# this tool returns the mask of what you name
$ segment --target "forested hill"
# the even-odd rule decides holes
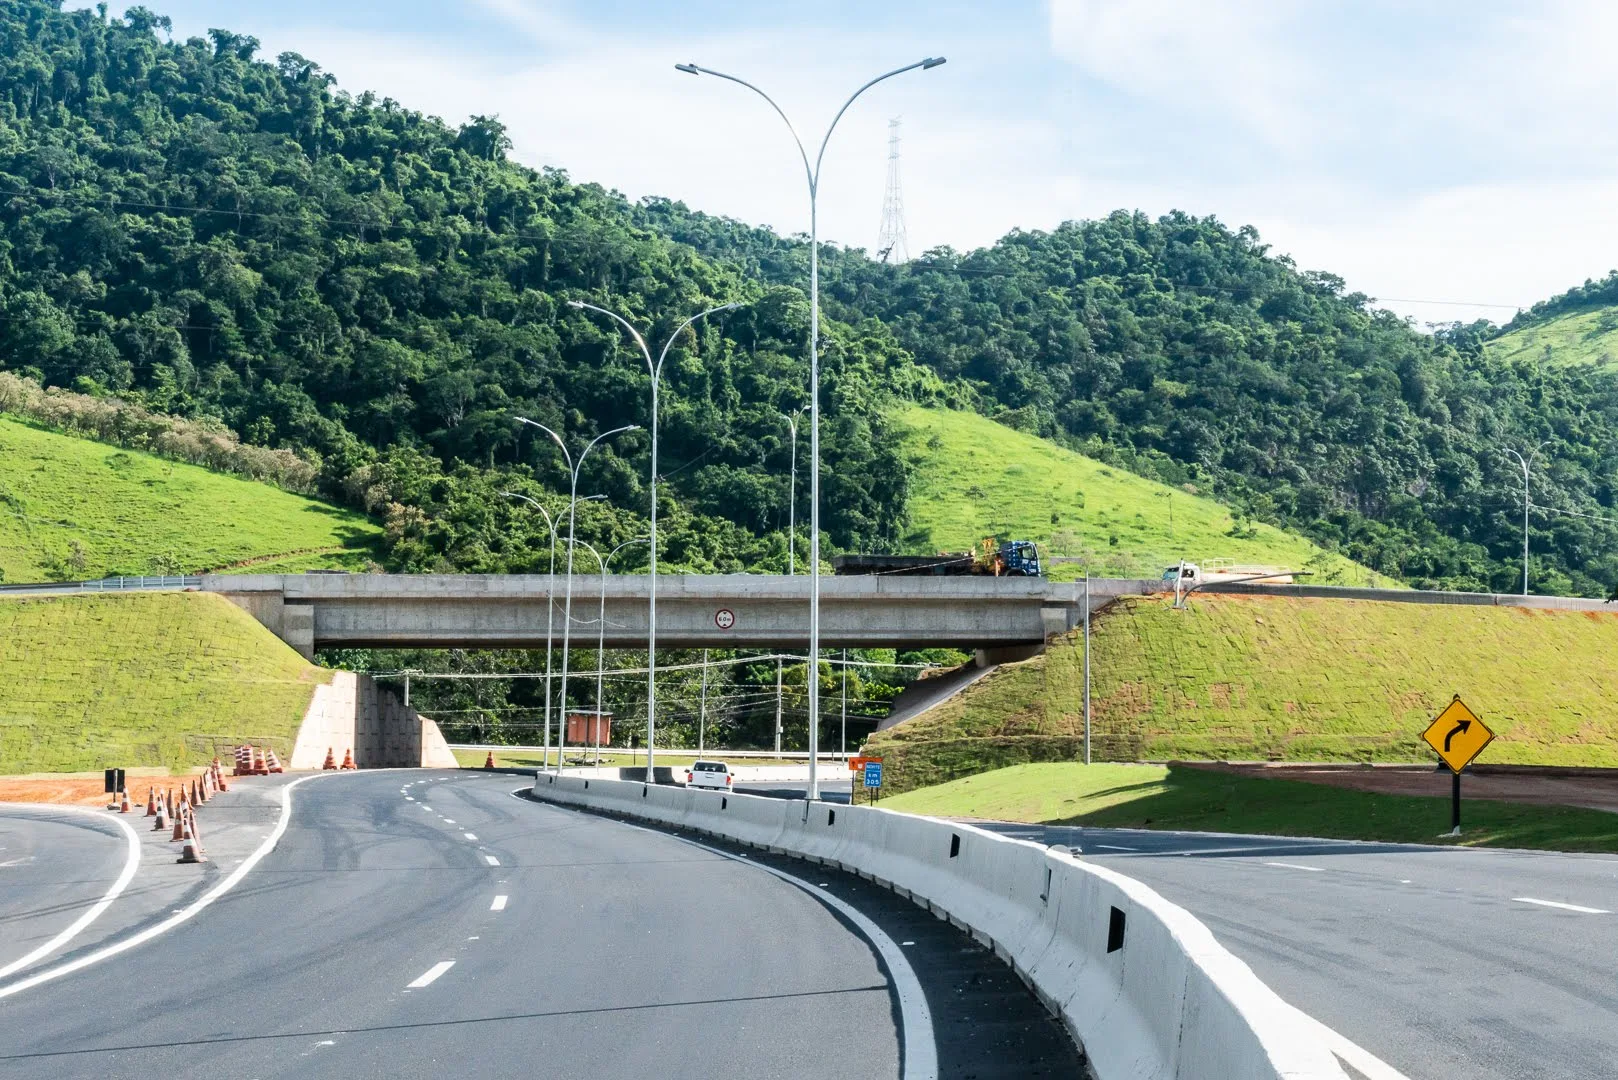
[[[516,413],[566,433],[573,447],[618,425],[648,423],[648,372],[613,324],[565,303],[588,298],[650,328],[655,345],[690,313],[731,300],[745,305],[683,334],[666,365],[659,460],[671,499],[661,530],[671,565],[734,570],[784,560],[790,437],[785,415],[808,400],[802,354],[809,313],[801,289],[754,280],[633,223],[630,205],[597,187],[510,163],[502,125],[482,117],[455,129],[391,101],[339,91],[318,64],[291,53],[261,63],[253,39],[215,29],[207,40],[167,43],[167,21],[138,7],[117,20],[39,0],[0,4],[0,363],[56,385],[131,397],[158,411],[218,417],[252,443],[293,448],[319,459],[324,491],[387,516],[390,564],[402,569],[449,567],[472,571],[531,568],[542,523],[499,491],[567,490],[561,455]],[[826,327],[826,522],[834,541],[851,547],[891,545],[903,508],[903,472],[881,432],[881,405],[891,397],[936,399],[942,388],[879,328]],[[638,535],[650,443],[643,430],[600,444],[586,463],[579,491],[610,496],[581,510],[581,533],[600,547]]]
[[[292,53],[261,61],[255,40],[218,29],[207,38],[171,43],[164,19],[138,7],[115,19],[41,0],[0,3],[0,364],[52,384],[129,397],[150,408],[223,421],[252,442],[293,449],[318,462],[324,492],[385,516],[388,563],[398,568],[533,569],[540,523],[498,492],[563,490],[561,455],[510,420],[527,414],[581,441],[621,424],[646,422],[647,373],[610,325],[565,303],[587,298],[654,327],[654,341],[702,306],[741,299],[746,305],[686,333],[670,355],[661,421],[665,560],[697,570],[757,568],[783,561],[789,463],[786,412],[805,402],[805,245],[654,199],[635,206],[596,186],[513,164],[500,122],[483,116],[455,128],[391,101],[344,92],[317,63]],[[1120,215],[1012,235],[980,252],[936,251],[901,267],[827,249],[825,513],[834,544],[883,548],[902,536],[906,476],[883,411],[895,401],[955,402],[1167,481],[1221,496],[1256,517],[1295,527],[1378,569],[1422,585],[1514,587],[1522,483],[1503,448],[1548,440],[1534,502],[1582,515],[1534,512],[1535,589],[1592,592],[1618,585],[1618,529],[1602,521],[1618,494],[1618,393],[1601,371],[1485,361],[1475,329],[1427,337],[1343,292],[1341,281],[1270,255],[1253,231],[1183,216]],[[598,446],[579,486],[611,497],[581,510],[581,533],[599,546],[639,534],[649,443],[640,431]]]
[[[1259,519],[1277,522],[1333,545],[1366,565],[1423,586],[1512,591],[1520,586],[1522,479],[1505,450],[1548,442],[1534,474],[1531,579],[1535,591],[1596,593],[1618,584],[1618,383],[1601,372],[1485,359],[1486,325],[1425,335],[1352,293],[1331,273],[1300,272],[1289,259],[1271,254],[1255,232],[1177,213],[1158,219],[1118,211],[1102,221],[1068,222],[1048,232],[1013,232],[992,247],[963,254],[943,249],[894,267],[853,252],[829,251],[822,272],[835,318],[880,320],[912,355],[942,376],[969,386],[976,406],[1010,424],[1168,481],[1211,491]],[[801,245],[665,201],[644,204],[642,220],[770,282],[801,274]]]

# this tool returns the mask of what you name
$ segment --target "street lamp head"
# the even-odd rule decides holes
[[[514,416],[514,419],[521,423],[528,424],[534,423],[529,418],[522,416]]]
[[[675,64],[676,70],[686,73],[695,75],[700,74],[700,70],[695,64],[689,63]]]
[[[586,306],[584,302],[576,299],[567,301],[568,306],[578,309],[582,309]]]
[[[922,63],[922,70],[927,70],[947,63],[946,58],[942,57],[931,57],[925,59]]]

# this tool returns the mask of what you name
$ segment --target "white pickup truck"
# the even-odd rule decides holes
[[[698,787],[728,790],[732,786],[734,778],[725,762],[709,760],[696,760],[686,772],[686,783],[688,787]]]

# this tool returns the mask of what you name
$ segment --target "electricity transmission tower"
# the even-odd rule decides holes
[[[888,161],[883,211],[877,246],[879,258],[883,263],[908,261],[908,255],[899,170],[900,118],[889,119]]]

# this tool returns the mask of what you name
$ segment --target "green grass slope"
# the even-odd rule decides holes
[[[317,684],[329,681],[332,673],[309,664],[247,614],[222,597],[198,592],[0,600],[0,773],[61,772],[143,766],[181,767],[211,760],[217,742],[267,738],[287,754]]]
[[[1009,767],[901,795],[882,803],[892,809],[929,815],[1085,825],[1100,828],[1158,828],[1371,840],[1582,851],[1618,851],[1618,815],[1587,809],[1470,799],[1465,806],[1462,837],[1448,838],[1450,804],[1443,798],[1374,794],[1294,781],[1240,777],[1182,766],[1045,763]]]
[[[95,442],[52,432],[0,417],[0,574],[6,582],[88,579],[119,574],[226,572],[294,572],[313,567],[361,569],[370,561],[378,527],[362,516],[263,484]]]
[[[1618,766],[1618,672],[1609,661],[1618,647],[1618,613],[1201,595],[1181,612],[1161,598],[1124,598],[1100,613],[1093,627],[1092,683],[1093,757],[1113,761],[1196,759],[1323,761],[1430,761],[1419,733],[1457,692],[1498,734],[1482,759],[1490,762]],[[1070,635],[1033,660],[1005,666],[930,713],[871,737],[866,749],[889,760],[894,785],[904,790],[1020,762],[1072,760],[1082,754],[1082,641]]]
[[[1486,343],[1485,351],[1490,358],[1504,361],[1519,360],[1551,364],[1582,364],[1608,367],[1618,360],[1618,308],[1599,307],[1560,314],[1507,333]]]
[[[1182,558],[1207,565],[1216,559],[1314,572],[1305,581],[1322,584],[1393,584],[1371,571],[1299,537],[1264,524],[1238,524],[1227,506],[1110,466],[973,413],[910,406],[891,414],[904,431],[903,452],[910,468],[908,545],[921,551],[968,550],[986,536],[1036,540],[1047,555],[1083,558],[1084,564],[1054,564],[1056,578],[1071,578],[1087,565],[1097,577],[1155,577]]]

